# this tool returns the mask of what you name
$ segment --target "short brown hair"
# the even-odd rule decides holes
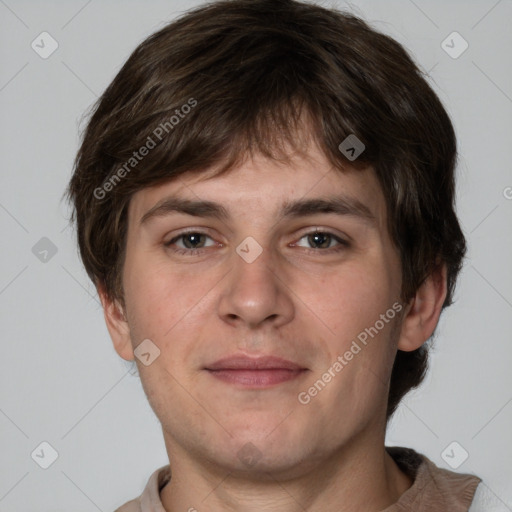
[[[220,164],[218,174],[232,168],[248,154],[256,152],[277,159],[285,142],[300,151],[300,127],[304,117],[308,117],[311,135],[334,167],[343,171],[349,163],[357,169],[372,165],[387,201],[389,233],[400,255],[402,268],[402,300],[409,301],[427,276],[442,262],[447,264],[447,296],[443,307],[449,306],[466,247],[454,208],[456,141],[452,124],[442,104],[404,48],[393,39],[376,31],[357,16],[294,0],[229,0],[210,3],[190,11],[154,34],[138,46],[95,105],[78,152],[67,195],[74,208],[70,219],[76,222],[79,248],[86,271],[96,286],[103,286],[108,296],[124,305],[122,275],[127,227],[127,209],[131,196],[138,190],[170,180],[190,170],[199,173]],[[426,347],[409,353],[398,351],[391,378],[387,417],[393,413],[404,394],[423,380],[427,363]],[[351,163],[338,147],[350,135],[354,135],[366,146],[362,154]],[[150,139],[155,143],[143,158],[135,159],[134,150],[150,145]],[[160,141],[154,140],[157,127],[167,131]]]

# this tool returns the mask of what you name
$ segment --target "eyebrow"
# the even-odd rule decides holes
[[[284,201],[277,217],[280,220],[286,218],[295,218],[320,214],[332,214],[355,217],[371,225],[375,225],[376,219],[370,208],[357,199],[349,196],[333,196],[325,198],[301,199],[293,201]],[[228,210],[219,203],[205,200],[192,200],[175,197],[169,197],[160,201],[142,216],[139,224],[144,224],[153,218],[166,216],[176,212],[198,217],[213,218],[226,222],[230,217]]]

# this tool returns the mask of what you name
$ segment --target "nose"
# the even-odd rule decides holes
[[[256,328],[265,324],[275,327],[279,327],[291,321],[294,316],[294,305],[292,299],[292,294],[285,270],[277,265],[277,258],[273,258],[271,252],[265,248],[254,261],[242,257],[234,250],[232,256],[232,269],[223,281],[223,286],[218,305],[218,313],[223,321],[233,326],[244,326],[250,328]]]

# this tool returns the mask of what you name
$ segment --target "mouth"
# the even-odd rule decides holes
[[[204,368],[213,377],[226,383],[253,389],[270,387],[299,378],[309,371],[307,368],[293,362],[280,358],[269,356],[254,358],[250,358],[246,356],[236,356],[222,359]]]

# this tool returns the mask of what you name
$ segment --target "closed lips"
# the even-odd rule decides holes
[[[214,371],[221,370],[286,370],[295,371],[306,370],[307,368],[288,360],[271,356],[267,356],[256,358],[241,357],[230,357],[221,359],[205,367],[206,370]]]

